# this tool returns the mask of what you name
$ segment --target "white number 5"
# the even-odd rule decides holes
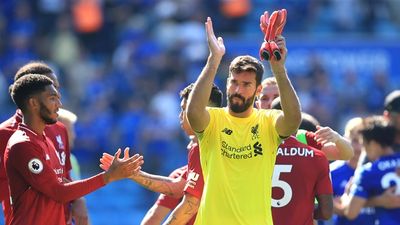
[[[272,180],[272,187],[277,187],[282,189],[284,193],[282,198],[280,199],[273,199],[272,197],[271,205],[272,203],[272,207],[277,207],[277,208],[286,206],[290,201],[292,197],[292,189],[290,185],[286,182],[282,180],[279,180],[280,174],[281,173],[290,173],[292,168],[292,165],[275,165]]]

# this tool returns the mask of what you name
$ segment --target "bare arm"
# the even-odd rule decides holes
[[[388,208],[386,209],[400,208],[400,195],[396,195],[396,185],[385,190],[385,192],[378,196],[375,196],[367,200],[366,206],[381,207]]]
[[[367,199],[362,198],[355,196],[342,196],[342,201],[344,204],[344,216],[345,216],[350,220],[352,220],[356,218],[359,214],[362,208],[365,207],[367,200]],[[343,199],[346,199],[347,198],[348,198],[347,202],[346,200],[343,201]]]
[[[216,38],[214,34],[211,18],[207,18],[207,22],[205,23],[205,27],[207,36],[207,40],[210,51],[210,53],[206,64],[198,78],[188,100],[187,113],[188,120],[191,126],[194,131],[199,132],[203,131],[207,126],[209,122],[209,115],[206,109],[211,91],[213,82],[218,68],[221,60],[225,52],[225,47],[223,43],[223,39],[220,37]]]
[[[349,140],[348,140],[329,127],[325,127],[317,126],[317,130],[318,129],[315,133],[316,141],[320,142],[323,146],[321,150],[325,153],[329,161],[330,160],[349,160],[353,157],[354,153],[354,151]]]
[[[171,209],[168,208],[160,205],[154,204],[148,211],[145,216],[141,222],[141,225],[160,225],[161,223],[171,210]]]
[[[341,200],[340,195],[339,197],[335,197],[333,200],[333,210],[334,214],[336,214],[340,216],[344,216],[344,208],[342,203]]]
[[[178,198],[182,197],[183,195],[183,190],[185,186],[186,182],[187,181],[181,178],[182,177],[176,178],[174,180],[174,178],[156,175],[151,174],[141,171],[136,175],[129,178],[134,181],[140,185],[152,191],[162,193],[171,197]]]
[[[200,199],[194,196],[189,194],[185,194],[181,202],[173,211],[169,216],[163,225],[183,225],[187,224],[193,216],[197,213],[200,203]]]
[[[287,54],[287,50],[285,40],[282,36],[276,38],[276,43],[281,50],[282,59],[278,61],[274,58],[270,60],[270,64],[272,72],[277,82],[281,100],[281,105],[283,113],[282,115],[278,117],[276,124],[276,129],[278,133],[281,137],[287,137],[296,132],[300,124],[301,120],[301,113],[299,100],[293,87],[288,77],[287,72],[285,66],[285,62]]]
[[[314,219],[321,220],[327,220],[331,218],[333,213],[333,199],[332,195],[319,195],[317,196],[316,196],[318,203],[318,205],[316,209],[314,209]]]
[[[183,191],[186,181],[180,177],[174,178],[163,176],[150,174],[140,170],[139,172],[130,176],[130,179],[142,186],[152,191],[162,193],[171,197],[178,198],[183,197]],[[107,153],[103,153],[103,155],[99,162],[101,162],[100,167],[105,170],[108,170],[109,167],[114,158],[115,157]],[[125,150],[124,157],[126,159],[128,155],[125,154],[127,153]]]

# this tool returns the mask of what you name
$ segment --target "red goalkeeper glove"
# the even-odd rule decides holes
[[[283,31],[284,26],[286,22],[287,13],[286,9],[281,9],[283,10],[274,11],[269,18],[267,10],[260,18],[260,26],[261,30],[264,34],[264,41],[262,44],[259,52],[261,60],[270,60],[273,54],[275,56],[276,60],[280,60],[281,58],[280,50],[274,41],[277,35],[281,35]]]

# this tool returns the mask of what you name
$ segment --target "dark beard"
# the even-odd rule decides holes
[[[254,98],[255,97],[255,93],[254,92],[253,96],[247,99],[246,99],[242,96],[238,94],[236,94],[228,95],[228,105],[231,110],[235,113],[241,113],[245,111],[250,107],[252,107]],[[243,102],[243,104],[239,104],[233,103],[233,98],[235,97],[240,98]]]
[[[56,120],[54,120],[48,116],[51,114],[51,113],[49,109],[40,101],[39,103],[40,105],[40,116],[43,121],[47,124],[54,124],[58,121]]]

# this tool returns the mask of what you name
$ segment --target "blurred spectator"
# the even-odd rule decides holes
[[[71,21],[70,17],[66,14],[62,14],[56,18],[56,29],[52,37],[51,58],[60,66],[64,68],[72,67],[75,63],[79,57],[80,53],[80,48],[78,39],[73,32],[71,25]]]

